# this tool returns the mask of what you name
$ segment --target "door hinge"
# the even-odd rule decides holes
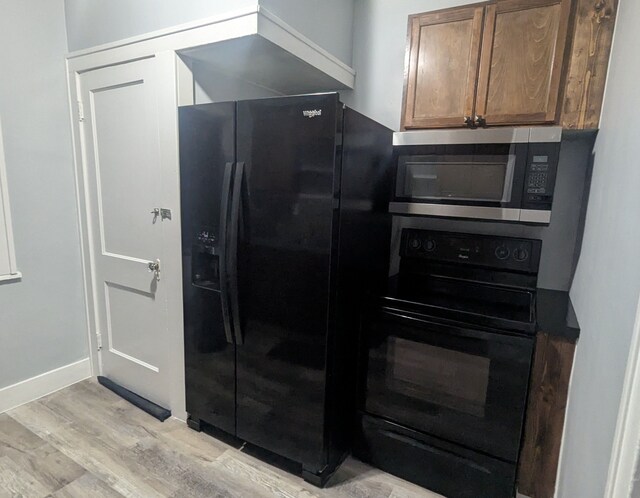
[[[97,341],[97,349],[99,353],[102,349],[102,336],[100,332],[99,331],[96,335]]]
[[[84,120],[84,111],[83,102],[81,101],[77,101],[78,111],[78,118],[79,122],[83,122]]]

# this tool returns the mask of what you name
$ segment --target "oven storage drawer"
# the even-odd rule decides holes
[[[358,417],[358,424],[354,449],[355,456],[381,469],[450,498],[512,498],[514,494],[516,474],[516,466],[458,446],[384,420],[361,413]]]

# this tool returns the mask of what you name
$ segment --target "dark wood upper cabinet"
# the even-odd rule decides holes
[[[473,114],[475,103],[476,85],[482,37],[484,6],[460,8],[428,14],[411,16],[409,22],[409,44],[407,50],[404,105],[404,124],[406,128],[451,127],[466,126],[464,118]]]
[[[494,0],[487,2],[410,16],[405,67],[405,82],[402,121],[403,129],[516,125],[559,124],[576,128],[597,126],[600,110],[617,4],[617,0]],[[586,35],[598,29],[597,44]],[[595,75],[595,85],[589,85]]]
[[[502,0],[486,7],[486,18],[484,28],[480,72],[478,80],[476,114],[484,118],[489,125],[543,124],[556,122],[559,111],[560,93],[571,4],[571,0]]]

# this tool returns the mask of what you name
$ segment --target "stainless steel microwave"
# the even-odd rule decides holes
[[[562,131],[561,127],[537,127],[533,128],[503,128],[472,130],[438,130],[399,132],[394,134],[394,162],[396,169],[394,190],[388,211],[395,214],[479,219],[538,224],[546,224],[550,222]]]

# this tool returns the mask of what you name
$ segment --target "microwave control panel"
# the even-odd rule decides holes
[[[539,209],[550,208],[553,200],[553,193],[555,185],[556,173],[558,158],[558,147],[547,144],[530,144],[525,182],[524,202],[525,208],[530,208]]]

